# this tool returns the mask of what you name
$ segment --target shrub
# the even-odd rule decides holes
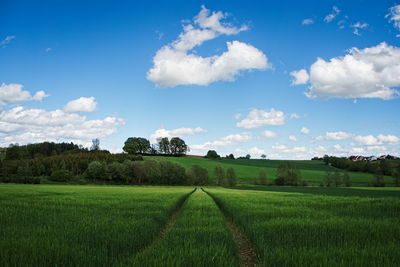
[[[228,186],[232,187],[230,186],[235,186],[237,182],[235,170],[232,168],[228,168],[227,170],[226,177],[228,185]]]
[[[221,186],[225,186],[226,185],[225,172],[224,168],[220,165],[217,165],[215,168],[215,174],[217,185]]]
[[[198,165],[192,165],[190,169],[188,170],[187,174],[188,180],[188,184],[193,185],[207,185],[209,182],[209,176],[208,171],[204,168]]]
[[[58,170],[54,170],[51,175],[50,178],[51,181],[54,181],[63,182],[71,180],[73,177],[72,173],[69,171],[65,169],[60,169]]]
[[[162,161],[158,164],[160,164],[161,176],[159,183],[161,184],[176,185],[181,185],[185,184],[186,180],[186,177],[185,168],[179,165],[180,164],[173,163],[169,161]]]
[[[212,159],[216,159],[220,158],[220,157],[215,150],[209,150],[206,155],[205,157],[208,158]]]
[[[261,185],[267,185],[268,183],[267,178],[267,174],[265,170],[261,170],[259,173],[259,178],[258,183]]]
[[[93,161],[89,163],[88,168],[87,168],[85,173],[86,173],[87,178],[94,180],[103,180],[106,178],[106,174],[104,164],[98,161]]]
[[[275,184],[278,185],[285,185],[296,186],[301,184],[301,177],[300,172],[295,166],[295,165],[289,162],[283,162],[278,168],[277,174],[277,178],[275,180]]]

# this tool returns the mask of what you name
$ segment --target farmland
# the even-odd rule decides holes
[[[283,160],[253,160],[240,159],[232,160],[228,159],[214,160],[204,158],[182,157],[159,157],[149,156],[144,159],[162,161],[167,160],[181,165],[186,168],[188,168],[193,165],[198,165],[208,170],[211,177],[213,177],[216,165],[220,165],[226,168],[230,167],[234,169],[238,177],[238,183],[245,184],[251,184],[254,180],[258,178],[260,170],[266,170],[270,182],[276,178],[277,170],[278,166],[284,162]],[[321,161],[303,160],[291,161],[300,171],[303,179],[313,185],[317,186],[325,179],[327,171],[333,171],[337,170],[336,168],[326,165]],[[373,175],[369,173],[355,172],[349,172],[351,183],[354,186],[368,186],[371,182],[373,178]],[[385,176],[385,183],[388,185],[392,185],[394,180],[389,176]],[[338,170],[339,172],[343,172],[343,170]]]
[[[0,189],[0,259],[3,266],[27,265],[34,266],[111,266],[247,266],[255,264],[262,266],[280,266],[284,265],[307,266],[350,266],[399,266],[400,226],[400,190],[396,188],[341,188],[241,186],[232,188],[210,187],[205,188],[156,186],[103,186],[37,185],[1,184]],[[247,239],[249,244],[243,248],[243,239]]]

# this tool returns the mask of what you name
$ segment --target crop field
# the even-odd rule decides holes
[[[280,160],[244,160],[240,159],[232,160],[226,159],[214,160],[203,158],[181,157],[171,157],[149,156],[144,159],[161,160],[168,160],[179,164],[186,168],[190,168],[191,166],[196,164],[208,170],[210,176],[213,177],[216,165],[221,165],[226,169],[232,167],[235,171],[238,178],[238,183],[245,184],[249,184],[253,183],[253,180],[258,179],[260,170],[265,170],[267,173],[269,182],[276,178],[277,168],[284,161]],[[301,160],[296,161],[292,161],[300,171],[303,179],[313,185],[317,186],[325,179],[327,171],[335,171],[336,168],[326,165],[322,161]],[[355,172],[349,172],[351,182],[352,186],[368,186],[373,179],[373,175],[369,173]],[[389,176],[385,176],[385,182],[388,186],[393,185],[393,179]],[[338,169],[341,173],[343,170]]]
[[[400,190],[391,188],[386,190],[363,188],[311,188],[307,190],[299,188],[276,188],[258,187],[251,190],[237,190],[217,188],[207,189],[221,207],[248,236],[255,245],[260,265],[265,266],[400,266]]]
[[[89,186],[0,184],[0,266],[256,266],[400,266],[400,188],[338,188],[239,186],[234,188],[210,187],[206,188],[154,186]]]

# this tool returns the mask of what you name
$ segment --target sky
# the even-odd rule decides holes
[[[232,153],[236,156],[250,155],[258,159],[263,153],[270,159],[308,159],[326,154],[339,156],[388,154],[400,156],[400,2],[384,0],[324,1],[66,1],[35,1],[3,0],[0,4],[0,147],[47,141],[61,142],[65,141],[90,146],[92,139],[99,138],[101,148],[120,153],[127,137],[146,137],[154,144],[159,137],[182,137],[190,147],[190,154],[204,155],[212,148],[222,156]]]

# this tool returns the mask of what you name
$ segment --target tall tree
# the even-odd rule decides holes
[[[231,186],[231,187],[236,185],[237,181],[237,179],[235,171],[233,168],[228,168],[226,173],[226,177],[228,185]]]
[[[158,139],[158,141],[159,151],[164,154],[170,154],[170,142],[168,138],[169,137],[165,137]]]
[[[225,173],[224,169],[221,165],[217,165],[215,168],[215,175],[217,183],[217,185],[221,186],[225,186],[226,184],[225,177]]]
[[[149,140],[144,138],[138,137],[130,137],[125,141],[124,145],[123,150],[129,154],[142,154],[147,153],[149,152],[151,148]]]
[[[170,141],[170,150],[171,154],[176,155],[181,155],[186,154],[187,150],[188,152],[188,147],[185,142],[185,141],[178,137],[173,137]]]
[[[100,150],[100,141],[97,137],[96,139],[93,139],[92,142],[91,151],[96,151]]]

